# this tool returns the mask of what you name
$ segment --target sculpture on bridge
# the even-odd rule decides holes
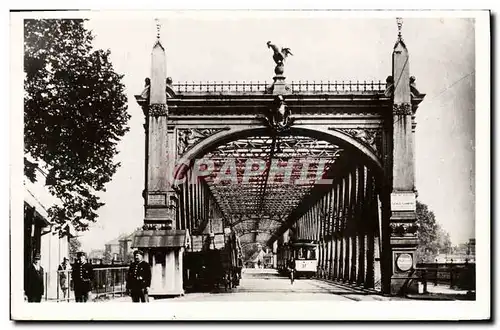
[[[277,65],[276,64],[275,73],[280,75],[283,74],[284,70],[283,61],[290,55],[294,56],[293,55],[290,50],[290,48],[281,48],[280,52],[279,47],[274,44],[270,41],[267,41],[267,46],[273,50],[273,59]]]
[[[272,107],[268,116],[267,117],[267,121],[270,126],[274,129],[279,132],[283,131],[287,129],[291,126],[293,120],[290,118],[291,112],[289,108],[286,104],[282,95],[278,95],[275,99]]]

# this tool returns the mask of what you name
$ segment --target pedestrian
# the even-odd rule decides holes
[[[149,302],[148,292],[151,284],[151,267],[147,262],[143,260],[143,252],[137,249],[134,253],[134,260],[130,266],[127,275],[126,288],[127,292],[131,297],[133,302]]]
[[[293,286],[295,274],[295,262],[294,258],[292,258],[289,260],[288,269],[289,267],[289,272],[291,283]]]
[[[84,252],[78,252],[76,261],[72,268],[72,275],[74,286],[75,298],[76,302],[87,302],[89,298],[89,293],[92,288],[92,283],[94,279],[94,273],[93,268],[91,264],[87,262],[86,255]]]
[[[68,281],[69,274],[71,270],[71,266],[70,266],[68,258],[64,257],[62,262],[59,266],[58,268],[59,276],[59,285],[63,294],[63,298],[65,299],[68,293],[69,284]]]
[[[241,258],[238,258],[237,269],[238,281],[239,283],[239,279],[240,281],[242,277],[243,261]]]
[[[43,282],[44,272],[43,268],[40,264],[40,254],[36,254],[34,258],[32,263],[25,269],[24,288],[25,295],[29,303],[30,302],[41,302],[41,299],[44,292],[44,280]]]

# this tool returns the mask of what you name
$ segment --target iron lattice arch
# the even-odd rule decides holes
[[[230,224],[240,237],[243,242],[258,242],[265,244],[283,224],[292,211],[297,207],[306,195],[310,193],[317,180],[322,179],[344,150],[338,146],[326,141],[322,141],[311,137],[287,135],[288,134],[274,135],[269,134],[242,138],[220,145],[205,155],[202,159],[212,161],[214,169],[211,174],[203,178],[213,196],[225,215],[230,219]]]

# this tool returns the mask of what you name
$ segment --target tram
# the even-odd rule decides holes
[[[294,260],[295,272],[295,277],[305,277],[310,278],[316,274],[318,263],[318,245],[316,241],[312,240],[298,239],[284,244],[278,248],[277,255],[277,262],[278,272],[283,275],[288,275],[289,271],[288,268],[290,260]]]

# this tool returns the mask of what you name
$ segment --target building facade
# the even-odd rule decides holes
[[[111,263],[121,263],[126,264],[131,262],[132,256],[131,257],[132,252],[131,243],[133,234],[121,234],[121,235],[109,242],[105,244],[105,254],[109,255]]]
[[[74,236],[74,231],[69,226],[62,232],[55,230],[54,224],[49,218],[47,210],[53,205],[58,202],[56,198],[50,194],[44,185],[44,178],[43,171],[39,170],[36,173],[36,183],[25,179],[24,186],[24,265],[25,269],[32,263],[35,256],[39,253],[41,265],[44,270],[44,285],[45,293],[43,298],[49,299],[56,299],[60,295],[58,281],[57,271],[59,266],[64,258],[69,258],[69,239]]]

